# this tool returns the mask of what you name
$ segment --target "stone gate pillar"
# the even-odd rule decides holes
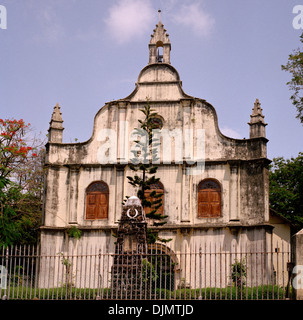
[[[138,299],[142,290],[142,278],[143,266],[142,261],[147,250],[147,224],[144,210],[139,199],[133,196],[128,199],[123,207],[123,209],[117,232],[117,239],[115,251],[114,262],[112,269],[112,276],[111,287],[113,298],[133,298]]]
[[[293,242],[294,264],[292,281],[292,285],[294,293],[294,298],[298,300],[303,300],[303,229],[300,230],[300,231],[296,233],[293,237]]]

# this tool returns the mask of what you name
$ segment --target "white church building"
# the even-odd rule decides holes
[[[154,121],[159,124],[161,143],[157,175],[161,182],[154,187],[163,192],[163,205],[161,212],[168,216],[166,225],[155,227],[161,238],[172,239],[167,245],[176,255],[186,247],[198,247],[206,242],[229,251],[234,246],[240,248],[242,244],[250,246],[261,246],[264,250],[271,247],[275,228],[271,221],[269,206],[269,167],[270,161],[267,157],[267,140],[265,132],[266,125],[259,100],[247,108],[248,119],[250,112],[249,139],[236,139],[223,135],[218,125],[218,118],[215,108],[204,99],[191,96],[183,91],[180,75],[171,63],[171,44],[167,33],[161,21],[158,22],[148,45],[149,63],[140,71],[134,90],[127,97],[107,103],[95,114],[92,137],[85,142],[63,143],[63,118],[58,103],[54,108],[49,127],[49,138],[46,148],[46,162],[45,196],[41,234],[41,253],[54,252],[62,252],[69,242],[76,243],[77,248],[89,245],[101,245],[114,252],[115,240],[113,235],[117,229],[122,210],[122,203],[126,196],[136,195],[135,189],[128,182],[127,176],[133,176],[133,171],[129,168],[134,139],[133,129],[139,126],[138,120],[145,116],[140,111],[148,102],[158,114]],[[75,239],[70,237],[69,231],[73,226],[81,231],[81,238]],[[289,244],[290,235],[285,234],[284,241]]]

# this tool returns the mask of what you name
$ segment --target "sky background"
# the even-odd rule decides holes
[[[270,159],[280,156],[287,158],[296,157],[303,148],[303,126],[296,117],[296,110],[289,99],[291,93],[286,85],[291,75],[281,69],[281,65],[286,64],[289,54],[300,45],[299,37],[302,31],[294,29],[292,22],[296,15],[292,13],[294,6],[301,3],[290,0],[138,0],[0,0],[7,10],[7,30],[0,29],[0,118],[16,118],[32,124],[35,132],[45,138],[55,103],[60,103],[65,128],[63,142],[87,141],[92,133],[94,116],[106,102],[126,97],[133,91],[140,71],[148,62],[148,44],[153,30],[158,22],[158,9],[162,9],[162,21],[169,35],[172,46],[171,63],[179,71],[185,93],[206,100],[214,106],[217,112],[220,131],[233,138],[248,138],[250,116],[256,97],[260,100],[267,125],[268,155]]]

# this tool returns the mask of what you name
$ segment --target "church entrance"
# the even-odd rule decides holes
[[[167,290],[174,291],[175,287],[175,272],[178,265],[177,258],[173,251],[163,244],[157,244],[150,244],[148,247],[147,263],[149,264],[149,271],[153,279],[152,284],[155,290],[159,292]]]

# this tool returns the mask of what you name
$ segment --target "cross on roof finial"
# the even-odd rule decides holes
[[[159,22],[161,22],[161,10],[159,8],[158,12],[159,16]]]

